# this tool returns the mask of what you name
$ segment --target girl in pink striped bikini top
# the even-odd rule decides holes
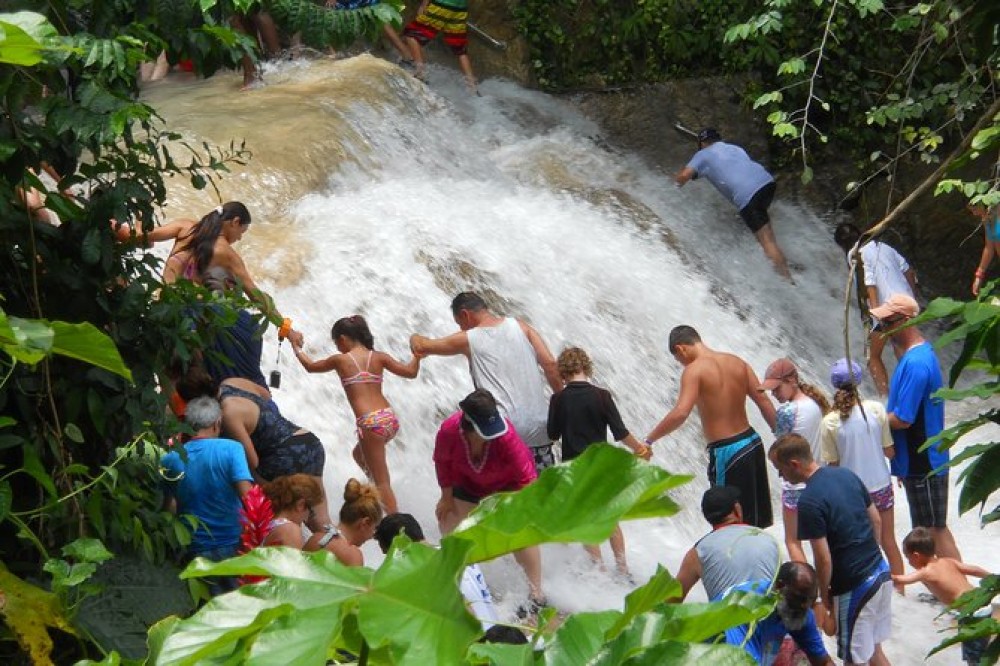
[[[325,359],[315,361],[303,352],[300,344],[292,340],[293,351],[302,365],[309,373],[336,371],[354,415],[358,442],[353,451],[353,457],[375,483],[388,513],[394,513],[398,510],[390,482],[390,475],[386,462],[385,447],[395,436],[399,428],[399,420],[381,391],[384,370],[405,378],[414,378],[418,375],[420,358],[416,355],[405,365],[387,353],[374,350],[374,339],[364,318],[358,314],[338,320],[332,327],[331,336],[339,352]]]

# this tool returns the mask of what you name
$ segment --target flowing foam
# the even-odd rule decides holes
[[[199,140],[226,143],[234,136],[244,137],[255,158],[220,184],[224,199],[243,199],[252,209],[255,224],[239,247],[255,277],[306,335],[308,353],[315,357],[336,352],[328,334],[334,320],[358,312],[368,319],[379,349],[407,360],[410,333],[444,336],[456,330],[448,305],[455,292],[471,288],[489,294],[506,314],[524,318],[538,329],[554,353],[571,344],[586,348],[593,358],[596,382],[614,391],[626,425],[641,437],[663,416],[676,398],[681,369],[666,350],[666,335],[675,324],[693,324],[711,347],[740,354],[761,374],[772,359],[787,355],[799,364],[807,381],[826,387],[829,363],[843,354],[843,259],[825,224],[812,213],[780,198],[771,209],[775,234],[795,268],[795,287],[779,279],[733,209],[705,183],[695,182],[679,192],[668,175],[607,148],[598,129],[566,102],[499,81],[482,83],[483,98],[468,97],[454,72],[431,68],[431,90],[385,62],[366,56],[343,61],[283,65],[268,72],[269,86],[237,94],[235,76],[165,82],[149,88],[148,97],[171,127]],[[434,506],[439,496],[431,456],[437,425],[473,387],[463,358],[426,358],[416,381],[388,377],[384,391],[400,417],[402,431],[388,449],[388,461],[401,510],[414,513],[431,536],[435,534]],[[674,495],[686,507],[674,518],[633,522],[624,526],[631,568],[642,581],[662,562],[675,572],[684,553],[707,528],[698,510],[707,460],[697,417],[687,424],[655,447],[653,463],[696,478]],[[347,477],[362,475],[349,454],[354,442],[353,417],[336,377],[303,372],[286,347],[280,365],[285,378],[275,397],[285,414],[317,434],[327,446],[326,486],[334,508]],[[551,602],[568,611],[619,607],[629,587],[589,568],[581,547],[552,545],[544,547],[544,579]],[[486,566],[487,577],[508,612],[526,595],[526,584],[510,558]],[[171,189],[170,216],[199,216],[216,202],[179,184]],[[264,372],[276,365],[274,338],[268,335]],[[751,404],[751,424],[763,434],[770,431]],[[364,549],[370,564],[382,558],[370,543]],[[933,642],[923,648],[899,647],[916,660]],[[852,338],[857,348],[861,329],[851,316]]]

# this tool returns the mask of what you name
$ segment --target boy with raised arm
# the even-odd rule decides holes
[[[891,576],[895,584],[923,583],[932,594],[942,603],[951,606],[959,596],[975,588],[965,576],[982,578],[991,574],[981,567],[965,563],[949,557],[937,557],[933,535],[929,529],[922,527],[916,527],[903,539],[903,552],[908,561],[917,571],[909,574]],[[962,643],[962,659],[969,664],[979,664],[982,655],[987,646],[989,638],[983,637]],[[967,623],[988,615],[991,609],[989,605],[970,617],[959,621],[959,625]]]

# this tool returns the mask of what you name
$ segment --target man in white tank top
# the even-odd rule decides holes
[[[547,435],[548,399],[544,391],[543,375],[554,393],[563,387],[555,359],[539,334],[530,325],[511,317],[500,317],[489,311],[483,298],[474,292],[461,292],[452,302],[453,317],[461,330],[444,338],[434,339],[414,334],[410,341],[412,353],[422,355],[465,355],[469,360],[470,373],[475,387],[489,390],[496,400],[501,412],[513,425],[518,434],[533,451],[539,472],[554,463],[552,444]]]

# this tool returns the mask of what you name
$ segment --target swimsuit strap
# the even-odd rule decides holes
[[[366,362],[365,368],[362,370],[360,365],[354,356],[349,353],[347,354],[355,364],[358,372],[350,377],[342,378],[341,382],[344,387],[357,384],[374,383],[382,383],[382,376],[379,374],[371,373],[369,370],[371,359],[373,355],[373,350],[370,350]]]
[[[278,517],[271,520],[268,524],[267,530],[268,534],[278,527],[289,524],[293,522],[288,519],[283,517]]]
[[[231,396],[244,398],[253,402],[262,410],[266,409],[267,400],[254,393],[238,387],[226,384],[223,384],[220,388],[220,401]]]

